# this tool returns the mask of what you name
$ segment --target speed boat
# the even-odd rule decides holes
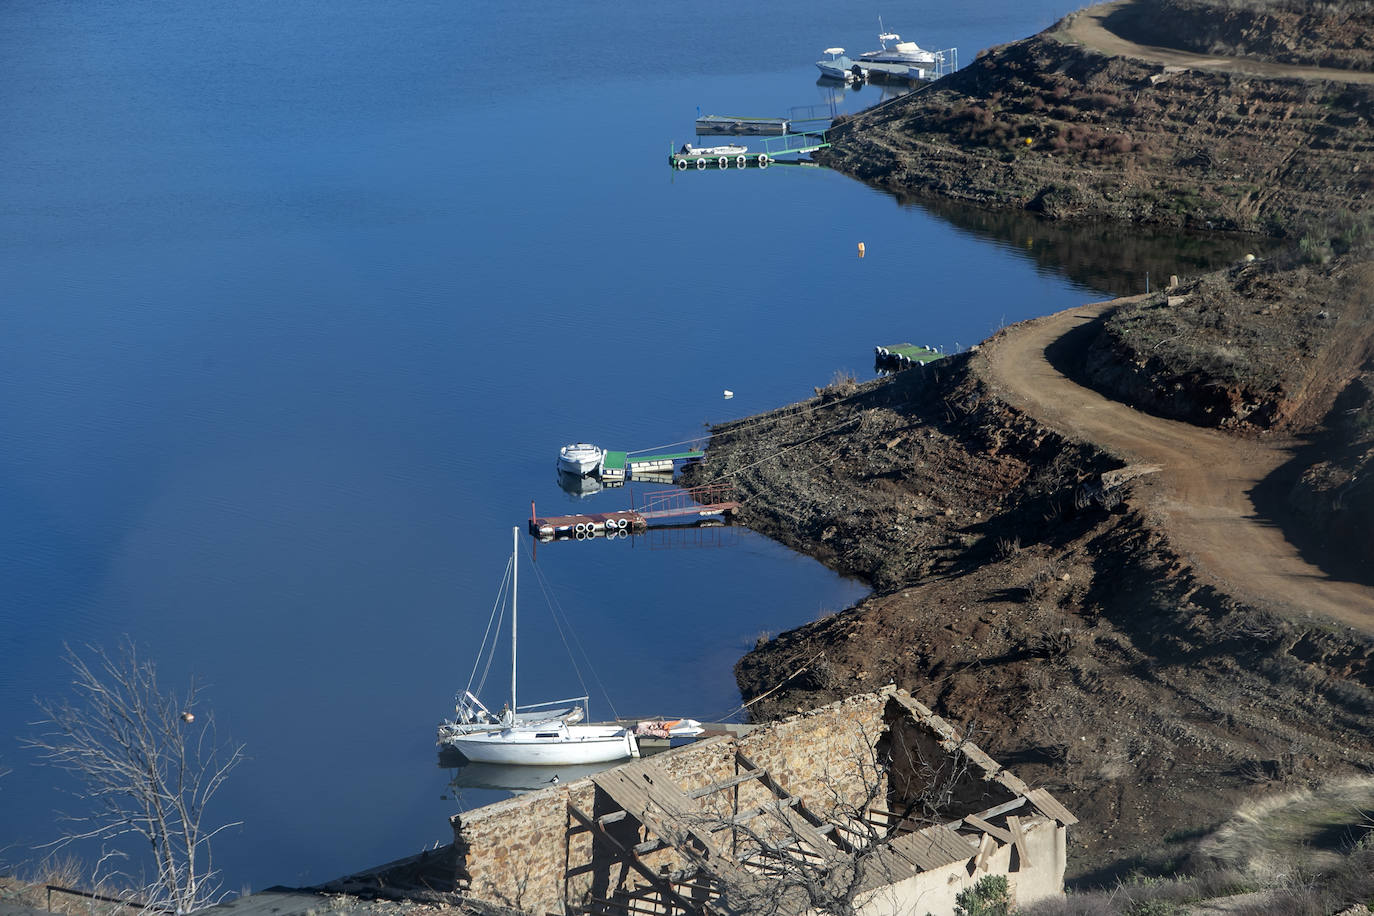
[[[844,48],[826,48],[823,53],[830,55],[829,59],[817,61],[816,64],[823,77],[848,82],[861,82],[867,75],[865,67],[855,62],[844,55]]]

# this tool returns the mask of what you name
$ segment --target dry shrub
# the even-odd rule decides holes
[[[1093,93],[1078,99],[1079,107],[1100,111],[1106,111],[1119,105],[1121,101],[1119,96],[1109,93]]]
[[[1133,149],[1133,143],[1129,137],[1124,135],[1117,135],[1106,147],[1109,152],[1120,154],[1130,153]]]

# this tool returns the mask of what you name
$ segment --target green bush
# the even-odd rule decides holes
[[[974,886],[959,893],[956,898],[956,916],[1008,916],[1011,906],[1009,885],[1006,877],[1001,875],[988,875],[978,881]]]

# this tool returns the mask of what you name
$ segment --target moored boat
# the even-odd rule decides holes
[[[767,153],[751,153],[747,147],[736,144],[719,145],[708,147],[696,147],[689,143],[670,154],[669,164],[680,170],[684,170],[693,165],[699,170],[714,166],[724,170],[732,167],[743,168],[753,165],[766,167],[771,160]]]
[[[679,156],[713,157],[721,156],[730,157],[746,154],[750,151],[746,146],[735,144],[727,144],[708,147],[695,147],[691,144],[685,144],[678,152]]]
[[[575,724],[584,716],[586,697],[580,698],[575,719],[570,710],[554,708],[572,701],[557,701],[522,707],[517,704],[518,569],[519,529],[513,531],[513,550],[508,572],[499,594],[509,595],[510,611],[511,682],[509,703],[499,716],[491,714],[472,691],[471,681],[459,706],[459,721],[440,727],[440,745],[457,751],[471,762],[546,766],[551,765],[604,763],[639,757],[639,750],[632,729],[618,726]],[[504,602],[498,601],[488,627],[489,634],[497,632],[492,627]],[[477,676],[482,655],[479,650],[479,664],[474,666],[473,677]],[[489,644],[484,638],[482,650]]]
[[[555,722],[542,726],[517,726],[457,736],[447,743],[472,762],[542,766],[573,765],[611,762],[639,757],[638,743],[629,729],[619,726],[582,725]]]
[[[561,447],[557,461],[557,468],[568,473],[583,477],[596,473],[604,457],[604,450],[594,445],[587,443],[575,443]]]
[[[864,66],[845,56],[843,48],[836,47],[825,49],[824,53],[831,56],[827,59],[817,61],[816,65],[823,77],[848,82],[859,82],[866,78],[867,74]]]

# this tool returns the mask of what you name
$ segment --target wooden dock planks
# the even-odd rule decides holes
[[[704,811],[664,772],[649,762],[639,761],[617,767],[591,776],[594,783],[656,836],[674,847],[702,867],[728,881],[744,884],[751,880],[750,876],[713,843]]]

